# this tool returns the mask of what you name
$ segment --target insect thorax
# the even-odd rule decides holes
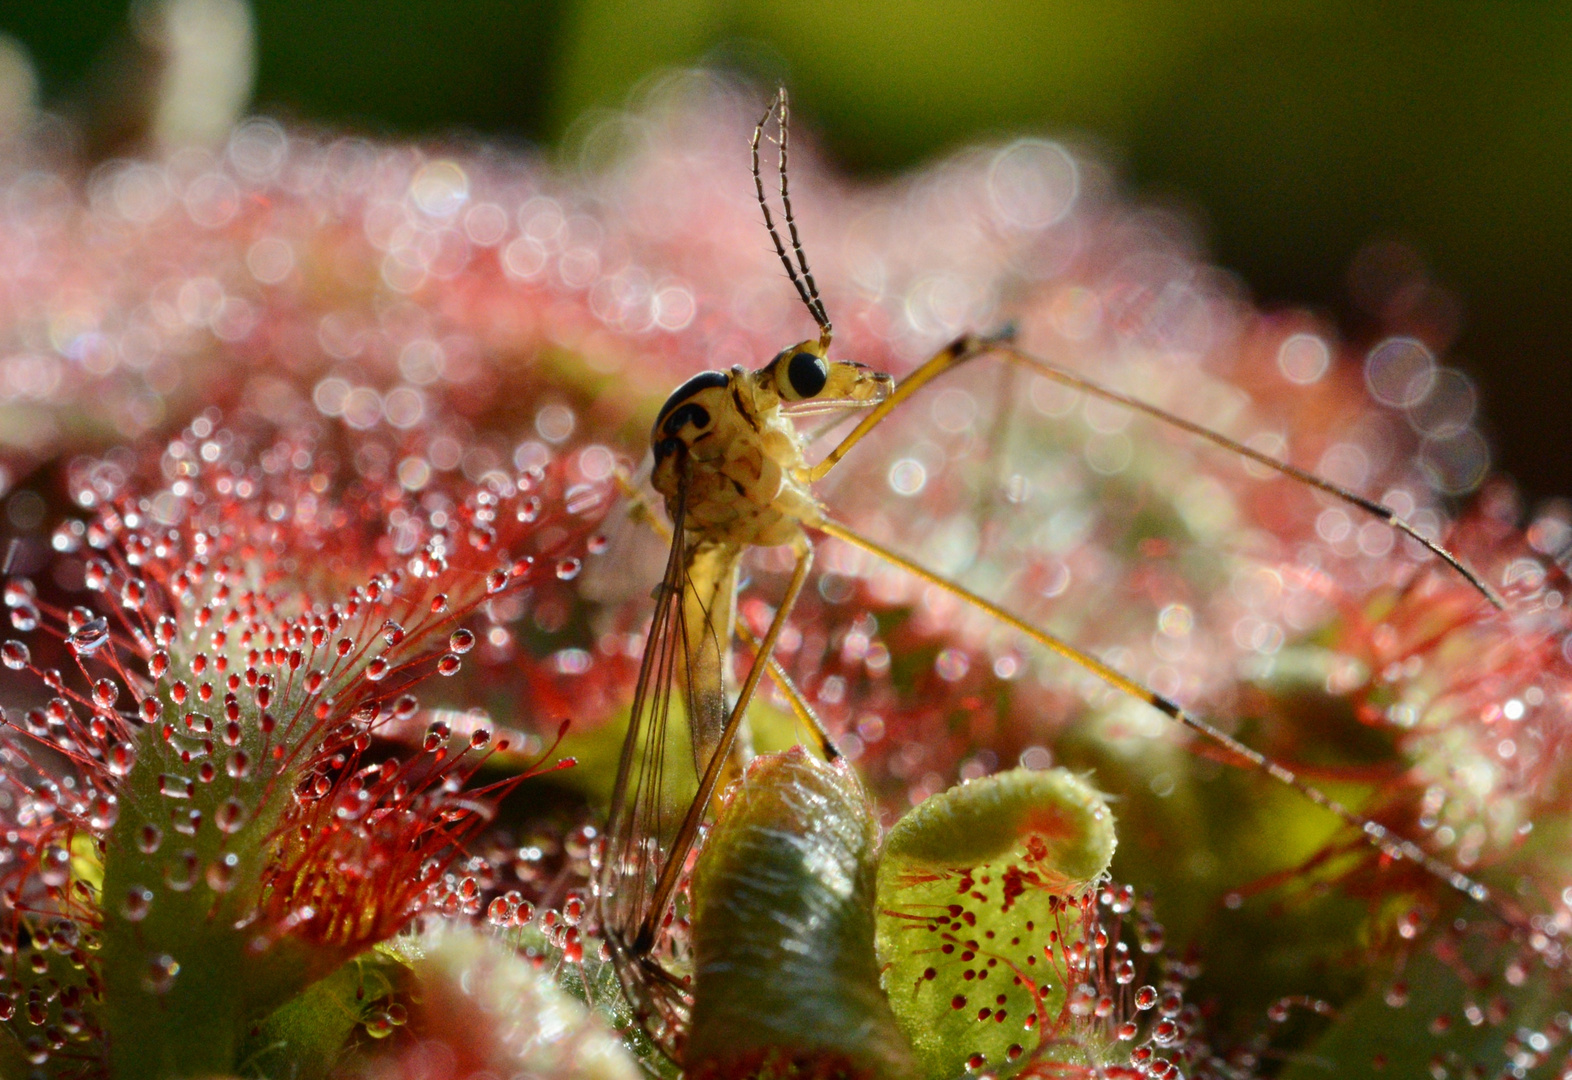
[[[799,533],[800,522],[814,518],[819,505],[798,477],[805,467],[803,440],[781,411],[778,396],[759,387],[756,374],[737,367],[728,373],[704,372],[681,386],[665,403],[651,433],[655,463],[651,484],[665,497],[672,518],[684,513],[684,527],[693,539],[766,546],[788,543]],[[685,505],[678,506],[683,472],[688,474]]]

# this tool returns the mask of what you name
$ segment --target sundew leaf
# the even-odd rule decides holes
[[[13,1022],[28,1064],[92,1076],[99,1070],[125,1079],[235,1074],[258,1023],[354,956],[401,931],[424,905],[467,839],[491,819],[491,804],[529,773],[469,787],[491,750],[508,742],[480,724],[455,746],[448,721],[434,717],[411,754],[367,756],[375,740],[415,720],[421,706],[409,690],[432,676],[454,677],[477,639],[461,621],[502,594],[572,577],[601,500],[593,486],[563,485],[560,468],[457,484],[439,517],[415,522],[393,488],[373,500],[344,473],[341,431],[283,432],[244,414],[220,429],[207,417],[167,443],[128,448],[114,484],[74,491],[91,520],[62,523],[53,546],[82,554],[83,603],[61,611],[29,579],[9,579],[3,592],[13,627],[31,636],[40,658],[19,638],[0,643],[4,668],[53,697],[5,725],[0,754],[0,831],[7,834],[4,890],[17,914],[0,933],[0,979],[21,991],[0,993],[0,1017]],[[383,542],[399,520],[417,530],[396,545]],[[290,505],[303,511],[284,529],[273,511]],[[54,956],[73,972],[53,976]]]
[[[255,906],[266,856],[265,845],[283,809],[289,787],[258,770],[245,780],[227,784],[198,782],[196,766],[181,763],[182,745],[150,735],[139,740],[139,753],[120,790],[121,813],[109,835],[103,872],[104,896],[114,898],[103,910],[104,946],[101,956],[106,992],[104,1014],[115,1068],[126,1076],[157,1076],[184,1070],[227,1069],[236,1061],[248,1015],[270,1011],[311,981],[297,951],[283,948],[264,955],[247,955],[252,934],[235,928]],[[245,749],[256,759],[265,750],[258,710],[246,709],[241,718]],[[247,827],[231,833],[190,823],[212,822],[228,804],[242,808]],[[229,872],[215,887],[204,874],[212,866]],[[175,821],[187,831],[174,831],[171,808],[180,805]],[[190,1017],[171,1025],[169,1016]],[[175,673],[201,681],[178,667]]]
[[[689,1077],[833,1075],[904,1078],[912,1074],[912,1060],[881,989],[873,945],[876,820],[860,781],[843,761],[829,766],[800,748],[756,759],[731,793],[697,864],[692,891],[694,972],[692,1019],[684,1053]]]
[[[1556,1077],[1564,1075],[1568,1001],[1563,984],[1525,948],[1495,933],[1447,928],[1385,979],[1335,1013],[1330,1027],[1282,1072],[1287,1080],[1379,1074],[1394,1076],[1468,1077],[1477,1076]]]
[[[6,1006],[4,1013],[9,1036],[0,1036],[0,1077],[73,1077],[75,1063],[66,1058],[50,1054],[48,1033],[63,1031],[73,1014],[80,1016],[82,1002],[92,1000],[94,986],[91,974],[80,961],[80,954],[57,952],[50,948],[58,931],[68,929],[64,921],[56,921],[52,927],[39,927],[25,968],[18,968],[5,988],[6,997],[23,1004]]]
[[[330,1075],[348,1048],[357,1027],[379,1010],[381,1003],[410,981],[406,964],[376,948],[315,983],[273,1013],[253,1030],[243,1047],[238,1075],[260,1077],[289,1076],[296,1080],[319,1080]]]
[[[1084,953],[1080,900],[1106,872],[1115,846],[1113,815],[1099,793],[1067,769],[1043,771],[1014,770],[958,786],[923,803],[894,826],[886,842],[878,873],[877,951],[891,1007],[920,1059],[922,1074],[938,1079],[985,1067],[1009,1076],[1013,1064],[1045,1060],[1038,1050],[1054,1037],[1070,1004],[1067,983]],[[1093,1062],[1094,1050],[1067,1043],[1061,1061],[1076,1064]]]
[[[619,1035],[622,1048],[634,1063],[642,1076],[655,1080],[680,1080],[682,1070],[653,1041],[640,1023],[636,1011],[625,995],[609,952],[595,944],[593,939],[580,943],[577,958],[570,961],[565,954],[562,938],[550,933],[538,918],[525,925],[502,934],[499,940],[541,970],[550,972],[553,988],[585,1008],[601,1023]],[[412,938],[406,940],[421,943],[426,939]]]

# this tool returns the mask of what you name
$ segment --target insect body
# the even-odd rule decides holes
[[[827,340],[809,340],[783,351],[761,369],[700,373],[671,394],[652,428],[653,485],[665,499],[674,530],[667,572],[657,592],[657,606],[618,776],[601,885],[603,921],[624,968],[645,963],[707,803],[730,766],[744,707],[757,685],[785,619],[811,568],[813,546],[805,529],[825,524],[825,511],[812,492],[806,441],[792,422],[793,412],[875,405],[889,397],[894,380],[861,364],[827,359]],[[728,705],[724,679],[735,622],[735,595],[739,561],[746,547],[790,545],[797,559],[785,600],[763,640],[736,705]],[[671,686],[683,683],[698,792],[674,835],[665,825],[658,792]],[[826,756],[835,756],[834,746],[800,696],[788,688],[801,717],[810,723]],[[643,733],[646,762],[633,772]],[[651,877],[656,853],[666,856],[658,877]]]
[[[652,430],[653,484],[666,500],[673,521],[681,517],[689,537],[685,555],[684,618],[690,662],[690,719],[697,770],[712,757],[727,715],[718,666],[731,636],[738,560],[746,546],[793,545],[802,561],[812,551],[801,526],[820,522],[823,510],[809,488],[805,441],[788,416],[794,405],[859,405],[882,401],[894,384],[889,376],[855,363],[827,360],[822,343],[807,341],[784,351],[759,371],[703,372],[680,387],[665,404]]]
[[[701,372],[677,389],[662,407],[651,432],[652,484],[664,499],[672,525],[671,546],[642,663],[618,771],[597,886],[600,921],[622,982],[643,1023],[670,1054],[679,1057],[675,1036],[688,1004],[685,985],[657,957],[673,896],[712,797],[736,766],[735,750],[747,706],[766,672],[776,681],[827,757],[837,756],[833,742],[771,655],[812,566],[814,533],[840,539],[945,591],[1208,739],[1237,759],[1274,777],[1354,826],[1390,858],[1411,861],[1482,903],[1492,901],[1484,886],[1329,797],[1289,770],[1077,647],[834,519],[812,490],[871,430],[937,377],[984,354],[996,354],[1055,382],[1152,417],[1338,498],[1407,534],[1457,571],[1497,608],[1502,602],[1474,572],[1387,508],[1286,463],[1015,348],[1010,331],[958,338],[901,380],[828,355],[833,332],[797,236],[786,181],[786,112],[784,92],[754,131],[753,170],[764,220],[791,281],[820,328],[820,336],[785,349],[757,371]],[[753,642],[753,659],[734,700],[726,689],[739,562],[748,546],[790,546],[795,566],[765,635]],[[697,789],[681,814],[666,805],[665,760],[672,702],[679,688],[684,692]],[[816,463],[794,421],[797,416],[837,409],[861,409],[861,421]],[[778,110],[780,121],[780,190],[791,251],[773,222],[759,166],[759,144],[765,125]]]

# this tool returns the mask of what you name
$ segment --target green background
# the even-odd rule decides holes
[[[1537,496],[1572,491],[1572,459],[1562,415],[1572,403],[1572,6],[1548,2],[1183,2],[1176,0],[905,2],[502,0],[255,0],[258,108],[286,116],[397,134],[468,129],[489,136],[550,142],[587,106],[618,104],[648,71],[671,64],[716,62],[792,88],[797,117],[817,131],[845,168],[866,173],[899,169],[967,140],[1019,131],[1068,132],[1103,149],[1140,195],[1177,203],[1200,217],[1219,262],[1240,274],[1263,305],[1312,305],[1332,313],[1355,340],[1375,329],[1349,289],[1352,258],[1371,240],[1403,239],[1421,253],[1433,278],[1462,301],[1463,331],[1450,358],[1479,382],[1498,461]],[[0,28],[28,45],[50,104],[105,93],[106,58],[128,34],[124,0],[0,0]]]

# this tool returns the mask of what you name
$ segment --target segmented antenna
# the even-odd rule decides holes
[[[821,345],[827,349],[832,336],[832,326],[810,270],[795,222],[789,196],[788,177],[788,133],[789,123],[787,90],[781,86],[777,97],[756,126],[751,143],[752,153],[752,170],[759,204],[768,230],[778,255],[800,297],[819,327]],[[779,190],[796,265],[786,249],[769,207],[761,172],[759,149],[765,128],[771,117],[778,115],[779,137]]]

